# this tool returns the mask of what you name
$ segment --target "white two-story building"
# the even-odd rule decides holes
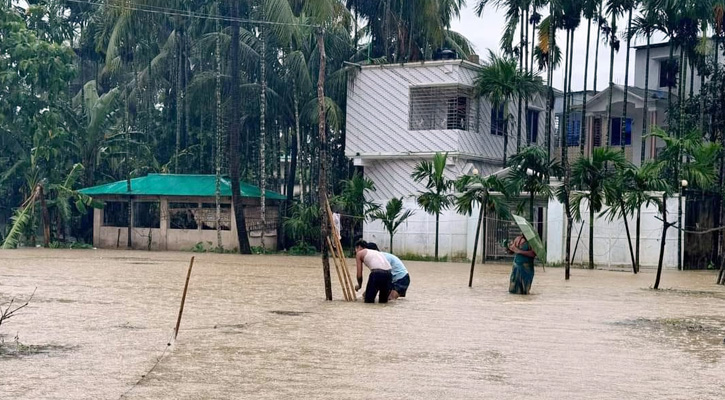
[[[425,189],[423,185],[415,183],[411,177],[416,164],[422,160],[431,160],[436,152],[448,152],[447,178],[453,179],[476,170],[485,175],[501,170],[503,165],[505,136],[508,136],[506,155],[515,154],[517,149],[518,123],[517,100],[510,103],[508,123],[504,117],[503,107],[493,110],[489,102],[474,95],[474,81],[481,68],[478,64],[462,60],[444,60],[412,63],[362,66],[350,80],[347,99],[346,154],[375,183],[377,191],[369,194],[371,200],[383,206],[389,199],[402,197],[406,208],[415,210],[415,214],[402,225],[394,237],[394,252],[401,254],[433,255],[435,239],[435,216],[426,214],[417,204],[414,196]],[[471,257],[477,218],[457,214],[452,208],[441,214],[439,255],[454,257]],[[532,143],[543,144],[545,139],[545,102],[538,97],[530,101],[522,124],[521,147]],[[389,236],[379,221],[364,224],[364,239],[376,242],[383,249],[388,248]]]

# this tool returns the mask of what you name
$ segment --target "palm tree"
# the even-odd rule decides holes
[[[658,164],[653,162],[643,164],[641,167],[632,167],[622,170],[620,181],[626,189],[624,196],[624,214],[636,214],[635,243],[635,273],[639,273],[640,267],[641,211],[643,206],[647,207],[655,204],[660,210],[662,207],[662,199],[654,193],[658,192],[662,192],[666,190],[667,184],[666,180],[660,175],[661,170]]]
[[[371,220],[380,220],[390,235],[390,243],[389,252],[393,254],[393,237],[399,226],[411,216],[415,212],[412,210],[407,210],[403,211],[403,205],[402,198],[393,198],[388,201],[385,207],[385,210],[378,209],[372,212],[370,216]]]
[[[558,175],[562,172],[557,162],[547,160],[546,148],[538,146],[529,146],[509,159],[510,174],[506,179],[508,186],[508,190],[512,193],[526,193],[529,197],[529,213],[530,221],[533,225],[535,215],[534,210],[535,199],[537,196],[547,200],[552,197],[553,193],[551,188],[548,183],[548,178],[552,175]]]
[[[474,244],[469,281],[469,287],[471,287],[482,223],[483,225],[483,231],[486,231],[485,215],[488,211],[497,213],[503,219],[510,219],[508,208],[505,200],[508,198],[508,193],[505,183],[495,176],[483,177],[477,174],[462,176],[456,180],[455,187],[461,194],[456,196],[454,200],[457,212],[466,215],[471,215],[476,204],[479,208],[479,214]],[[483,246],[482,260],[485,264],[486,254],[486,242]]]
[[[540,77],[530,72],[518,70],[514,59],[503,56],[499,56],[490,50],[488,62],[480,71],[474,83],[477,96],[487,98],[490,102],[494,111],[503,106],[504,126],[508,126],[508,106],[513,97],[524,98],[529,98],[538,93],[545,93],[545,87]],[[503,160],[503,165],[507,165],[508,134],[504,131]]]
[[[665,246],[666,232],[670,226],[675,225],[667,222],[666,213],[666,198],[672,194],[677,192],[683,183],[687,182],[691,187],[703,190],[707,189],[713,185],[716,175],[715,165],[721,149],[717,143],[705,143],[701,134],[695,130],[678,137],[672,136],[658,128],[654,128],[650,136],[662,141],[666,144],[657,161],[658,174],[668,183],[664,191],[662,212],[663,216],[663,229],[657,273],[654,288],[658,289],[660,281]],[[691,161],[681,165],[682,158],[686,158]]]
[[[370,192],[375,192],[376,190],[374,182],[356,171],[350,179],[342,181],[342,193],[334,199],[336,203],[343,207],[352,217],[352,221],[350,225],[351,230],[349,235],[351,251],[355,252],[353,247],[356,229],[363,220],[373,211],[377,208],[378,205],[368,200],[365,196]]]
[[[572,185],[583,190],[572,195],[571,210],[577,220],[582,220],[581,214],[582,202],[586,199],[589,212],[589,268],[594,269],[594,214],[600,212],[604,204],[605,196],[605,183],[613,178],[616,169],[623,167],[626,163],[624,156],[621,152],[603,148],[597,148],[593,150],[591,158],[580,158],[575,161],[572,167]],[[614,167],[607,167],[607,164]]]
[[[436,153],[432,161],[424,160],[417,164],[411,176],[416,183],[421,183],[425,182],[426,191],[419,191],[417,198],[418,205],[422,207],[427,214],[435,215],[436,220],[435,227],[435,261],[439,261],[439,222],[440,214],[451,206],[451,197],[449,192],[454,182],[445,176],[445,170],[447,161],[448,153]]]

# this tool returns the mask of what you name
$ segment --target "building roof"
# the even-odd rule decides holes
[[[648,47],[645,43],[644,45],[632,46],[633,49],[637,50],[642,49],[646,49],[647,47],[654,48],[666,47],[669,46],[669,41],[665,42],[657,43],[650,44]]]
[[[127,191],[127,181],[125,180],[115,182],[83,189],[79,192],[92,196],[100,196],[107,195],[126,196],[130,195],[139,196],[179,196],[202,197],[214,197],[216,188],[216,175],[155,174],[150,174],[146,176],[131,179],[131,192]],[[261,198],[261,191],[259,187],[244,182],[240,182],[241,197]],[[221,177],[221,196],[231,197],[231,183],[228,177]],[[284,200],[287,198],[281,194],[266,190],[266,198],[272,200]]]

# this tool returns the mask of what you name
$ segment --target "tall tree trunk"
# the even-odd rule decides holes
[[[47,249],[50,245],[50,233],[51,223],[50,216],[46,202],[46,195],[44,191],[44,187],[40,183],[37,188],[40,200],[42,213],[43,227],[43,238],[44,236],[43,245]]]
[[[637,274],[637,268],[635,256],[632,243],[628,219],[626,213],[623,213],[622,217],[624,222],[628,243],[633,270],[633,273]],[[621,209],[623,210],[625,209],[624,200],[620,197],[619,201]]]
[[[636,247],[635,258],[636,256],[635,264],[635,268],[634,273],[637,274],[640,269],[640,249],[641,215],[641,205],[637,208],[636,229]]]
[[[327,148],[325,106],[325,96],[324,91],[326,58],[323,28],[318,28],[316,35],[318,50],[320,61],[318,80],[317,84],[318,106],[318,128],[320,145],[319,146],[320,155],[319,170],[318,200],[320,205],[321,224],[320,235],[320,243],[322,251],[322,259],[324,280],[326,299],[332,301],[332,296],[329,257],[326,238],[327,238],[329,225],[328,216],[326,208],[327,194]]]
[[[240,186],[239,144],[241,129],[241,121],[238,112],[242,109],[241,102],[241,83],[239,49],[239,39],[240,27],[238,19],[238,4],[231,2],[231,18],[230,69],[231,75],[230,84],[231,104],[229,128],[229,168],[231,183],[233,210],[237,228],[237,237],[239,245],[239,254],[251,254],[244,211],[244,207],[241,196]]]
[[[434,257],[436,262],[440,261],[439,260],[439,221],[440,213],[439,211],[436,215],[435,230],[435,246]]]
[[[644,116],[641,137],[641,143],[640,166],[644,165],[645,161],[646,145],[646,137],[648,133],[649,119],[648,99],[649,95],[650,54],[651,34],[647,34],[647,39],[646,60],[645,77],[644,100],[644,107],[643,112]],[[637,239],[639,247],[639,234]],[[639,262],[638,267],[639,269]]]
[[[533,68],[533,62],[530,66],[529,61],[529,41],[530,37],[529,32],[529,8],[527,7],[524,14],[525,15],[524,20],[526,28],[525,35],[526,36],[524,44],[525,71],[532,72]],[[530,128],[529,125],[530,121],[528,121],[529,98],[527,96],[524,100],[524,107],[521,114],[519,116],[519,120],[524,119],[525,117],[526,124],[523,129],[526,133],[526,141],[525,145],[529,145],[530,141],[529,135],[528,133]]]
[[[522,13],[520,17],[520,21],[521,25],[520,30],[519,60],[519,70],[524,72],[524,60],[525,58],[523,48],[526,47],[524,41],[524,31],[526,25],[524,21],[524,14]],[[520,151],[522,134],[522,97],[519,95],[517,95],[518,99],[517,114],[517,139],[516,150],[517,154]]]
[[[175,78],[176,80],[176,102],[175,106],[176,110],[176,139],[174,157],[174,173],[179,174],[179,160],[181,148],[182,134],[182,126],[183,116],[182,112],[183,108],[183,94],[182,83],[183,69],[182,64],[183,56],[182,51],[183,33],[183,29],[180,28],[180,22],[177,22],[177,38],[176,49],[177,59],[176,65],[177,69]]]
[[[672,38],[669,41],[669,54],[668,63],[670,70],[668,72],[668,76],[673,72],[672,68],[674,60],[674,44]],[[672,100],[673,82],[669,81],[668,84],[668,106],[667,113],[671,118]]]
[[[504,99],[504,113],[503,117],[504,121],[504,131],[503,156],[503,163],[502,168],[506,168],[507,164],[508,137],[508,127],[509,123],[508,114],[508,107],[509,99]],[[499,105],[495,105],[496,111],[498,111]]]
[[[585,153],[585,145],[587,136],[586,125],[587,119],[586,115],[587,107],[587,102],[588,94],[587,96],[588,78],[589,55],[590,47],[591,19],[587,19],[587,31],[586,48],[585,57],[584,78],[583,99],[583,103],[581,117],[581,129],[579,137],[580,157],[583,157]]]
[[[571,174],[568,157],[568,147],[566,129],[562,134],[562,147],[561,151],[562,155],[562,164],[565,172],[564,177],[564,189],[566,193],[564,204],[567,221],[566,231],[565,258],[565,279],[570,280],[571,254],[571,236],[573,219],[570,207],[569,195],[571,190],[570,183]],[[572,41],[570,37],[574,35],[571,30],[567,30],[567,51],[566,55],[573,51]],[[566,100],[567,96],[565,92],[565,109],[564,111],[566,114]],[[566,76],[570,78],[571,74],[569,72]],[[567,120],[565,116],[564,121],[565,125]],[[568,69],[570,70],[572,66],[568,65]],[[565,91],[568,87],[565,83]],[[568,58],[570,59],[574,56]]]
[[[613,79],[615,50],[611,40],[616,36],[616,16],[613,11],[612,17],[610,39],[610,62],[609,85],[609,89],[607,113],[607,119],[606,123],[607,127],[607,148],[613,145],[612,140],[612,107],[613,97],[614,81]],[[622,141],[622,134],[620,131],[620,144]],[[624,148],[621,149],[624,153]]]
[[[655,283],[653,288],[658,290],[660,281],[663,264],[664,250],[665,252],[666,236],[667,230],[670,226],[667,221],[667,196],[665,193],[663,196],[663,205],[661,210],[663,223],[663,227],[661,239],[659,257]]]
[[[468,287],[472,287],[472,282],[474,271],[479,240],[480,236],[481,227],[483,220],[486,200],[484,195],[484,199],[481,203],[479,213],[479,217],[477,223],[477,227],[475,236],[473,252],[470,271]],[[391,242],[392,245],[392,239]]]
[[[223,124],[221,94],[221,31],[219,27],[219,19],[216,20],[215,61],[215,122],[214,166],[215,174],[215,207],[216,215],[215,215],[217,243],[217,249],[222,252],[223,246],[221,228],[221,176],[222,154],[222,134]]]
[[[597,33],[595,53],[594,71],[593,72],[594,76],[593,87],[595,94],[598,92],[598,88],[597,84],[598,78],[598,70],[599,50],[601,38],[601,17],[603,0],[599,4],[597,15]]]
[[[589,225],[589,250],[588,248],[589,256],[589,269],[594,269],[594,223],[595,213],[590,200],[589,205],[589,218],[590,216]]]
[[[547,58],[548,59],[547,68],[547,82],[548,88],[546,102],[546,118],[547,132],[546,136],[547,158],[547,163],[551,162],[552,136],[552,118],[551,114],[552,110],[553,86],[552,80],[553,80],[555,37],[555,24],[550,23],[549,28],[549,46]],[[550,4],[550,14],[552,14],[554,6]],[[547,176],[547,183],[549,180],[549,176]]]
[[[631,30],[633,12],[633,8],[630,8],[628,17],[627,40],[627,50],[625,65],[625,83],[624,88],[623,111],[620,129],[620,140],[622,152],[623,154],[625,152],[626,142],[626,124],[628,109],[628,97],[629,89],[628,85],[629,81],[629,66],[630,60],[631,38],[629,34]],[[631,246],[631,240],[630,242],[630,248]]]
[[[681,165],[683,156],[681,152],[680,152],[677,159],[677,171],[676,175],[677,179],[676,186],[679,190],[678,202],[677,229],[678,238],[677,242],[678,248],[677,252],[678,256],[677,264],[679,270],[683,270],[682,259],[682,196],[681,173]],[[684,134],[685,124],[684,114],[685,108],[685,98],[686,92],[685,88],[686,84],[687,68],[687,60],[684,55],[684,49],[681,49],[682,71],[681,79],[682,85],[682,94],[679,99],[680,105],[679,121],[678,138],[682,138]],[[682,148],[680,145],[680,151]]]
[[[261,82],[260,99],[260,147],[259,151],[260,163],[260,213],[262,228],[260,232],[260,239],[263,253],[266,251],[265,241],[266,219],[266,182],[267,178],[266,163],[266,156],[265,152],[266,144],[266,92],[267,88],[266,65],[266,29],[263,24],[260,27],[261,52],[260,63],[260,78]]]

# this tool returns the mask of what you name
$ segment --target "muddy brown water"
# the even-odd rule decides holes
[[[0,327],[0,398],[23,399],[311,399],[565,399],[722,399],[725,392],[725,288],[714,285],[714,272],[664,272],[661,291],[651,291],[655,271],[646,271],[636,276],[625,272],[573,270],[571,281],[563,281],[563,269],[537,269],[532,296],[521,297],[507,294],[509,265],[478,265],[473,288],[467,288],[468,264],[407,262],[412,282],[408,297],[385,305],[342,302],[333,267],[334,302],[325,302],[319,258],[197,254],[178,339],[170,347],[190,253],[33,249],[0,252],[0,304],[15,296],[21,299],[38,287],[30,306]]]

